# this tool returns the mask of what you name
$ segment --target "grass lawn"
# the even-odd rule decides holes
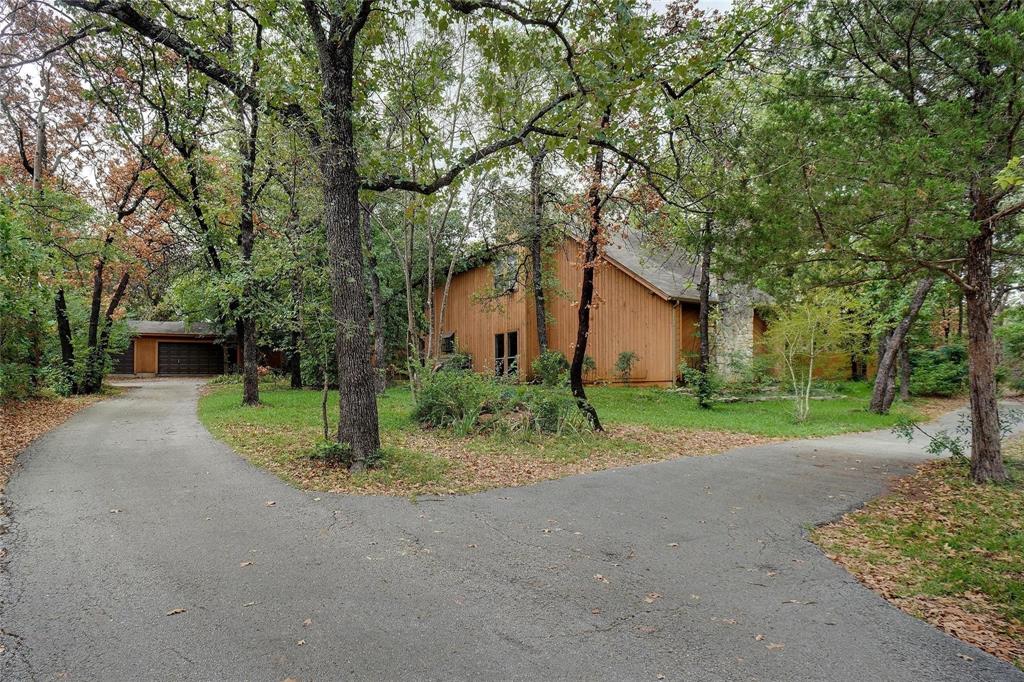
[[[533,433],[456,435],[444,429],[424,429],[411,420],[412,396],[406,388],[391,388],[378,400],[384,462],[366,473],[350,476],[344,469],[310,456],[322,433],[319,390],[294,391],[275,381],[261,385],[262,407],[241,407],[239,384],[211,385],[199,405],[199,418],[210,431],[253,462],[306,489],[381,494],[462,493],[497,487],[518,485],[584,472],[678,457],[719,453],[735,447],[764,443],[783,438],[795,438],[887,427],[895,423],[896,415],[880,416],[866,412],[864,387],[848,387],[843,398],[813,402],[811,419],[800,425],[791,420],[788,401],[722,404],[709,411],[699,410],[692,397],[656,389],[597,387],[588,390],[604,421],[608,433],[553,436]],[[333,433],[337,417],[337,395],[331,394],[327,411]]]
[[[837,523],[817,529],[812,538],[833,558],[864,582],[902,609],[1024,669],[1024,437],[1009,444],[1004,453],[1013,480],[1009,484],[980,486],[971,483],[967,465],[947,460],[923,465],[917,474],[900,482],[893,492],[848,515]]]
[[[866,410],[870,395],[870,385],[862,382],[847,382],[836,385],[839,398],[812,401],[810,417],[805,421],[797,424],[792,418],[792,405],[789,400],[725,403],[716,405],[710,410],[699,409],[693,396],[659,389],[646,388],[602,387],[587,388],[587,392],[603,420],[611,424],[627,424],[642,425],[657,429],[705,429],[738,432],[789,439],[832,435],[845,432],[872,430],[893,426],[898,415],[919,416],[917,406],[925,407],[926,401],[919,401],[911,406],[897,404],[890,415],[879,415]]]

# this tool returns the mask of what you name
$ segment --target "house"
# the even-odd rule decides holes
[[[238,346],[231,337],[226,338],[215,331],[210,325],[203,323],[190,324],[180,321],[127,320],[128,325],[133,337],[126,351],[112,359],[112,373],[119,375],[165,376],[169,375],[188,376],[216,375],[241,365],[241,355]],[[263,363],[273,367],[280,367],[282,363],[281,352],[263,349]]]
[[[698,328],[700,271],[691,255],[659,245],[636,230],[609,235],[603,256],[595,271],[595,291],[587,350],[596,365],[584,378],[589,382],[620,382],[615,366],[621,352],[635,352],[637,359],[630,374],[630,384],[667,385],[677,381],[681,361],[695,366],[699,348]],[[531,378],[531,362],[540,354],[532,285],[513,273],[530,269],[521,267],[522,255],[513,253],[458,273],[451,282],[445,308],[441,319],[442,286],[434,290],[441,353],[458,351],[470,354],[474,371],[501,374],[517,372],[524,378]],[[583,243],[567,236],[546,255],[545,267],[554,283],[545,290],[549,348],[571,357],[577,332],[577,305],[582,279]],[[749,288],[715,286],[710,300],[716,307],[716,359],[724,371],[732,358],[751,358],[765,325],[754,306],[767,302],[767,296]]]

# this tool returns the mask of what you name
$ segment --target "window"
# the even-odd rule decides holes
[[[441,352],[444,354],[454,354],[456,351],[456,341],[454,331],[441,336]]]
[[[519,263],[515,253],[508,253],[497,258],[494,262],[492,267],[493,271],[494,284],[494,288],[497,293],[502,294],[513,292],[516,288]]]
[[[496,334],[494,338],[495,346],[495,375],[502,376],[507,374],[514,375],[518,373],[518,334],[514,331],[501,334]]]

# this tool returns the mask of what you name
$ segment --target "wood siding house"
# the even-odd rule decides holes
[[[621,352],[630,351],[638,356],[630,377],[631,384],[667,385],[676,381],[680,362],[695,364],[698,351],[698,270],[687,255],[656,248],[636,232],[611,237],[595,273],[595,292],[587,351],[597,366],[584,377],[589,382],[620,382],[614,368]],[[504,373],[510,360],[516,363],[521,378],[532,379],[531,363],[540,354],[532,284],[519,279],[509,292],[496,296],[495,275],[510,269],[525,271],[499,259],[454,275],[443,314],[440,319],[443,287],[435,289],[436,328],[442,353],[457,350],[471,355],[474,371]],[[583,244],[573,238],[566,238],[547,253],[545,266],[554,284],[545,288],[549,348],[571,357],[577,333],[577,304],[582,278]],[[748,353],[754,353],[755,338],[764,328],[749,302],[742,307],[739,330]],[[712,302],[719,305],[721,297],[713,291]]]
[[[241,365],[241,355],[237,346],[232,339],[225,339],[216,333],[211,326],[203,323],[187,324],[180,321],[170,321],[128,320],[127,324],[133,336],[125,352],[112,358],[112,373],[116,375],[158,376],[201,376],[221,374]],[[262,363],[274,367],[282,367],[281,352],[262,348]]]

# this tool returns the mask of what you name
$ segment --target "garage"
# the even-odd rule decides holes
[[[224,369],[223,349],[219,344],[207,343],[167,342],[160,341],[158,345],[158,374],[163,375],[211,375],[223,373]]]
[[[134,373],[134,366],[135,344],[133,339],[129,344],[128,348],[122,353],[112,358],[112,370],[113,374],[122,375],[130,375]]]

